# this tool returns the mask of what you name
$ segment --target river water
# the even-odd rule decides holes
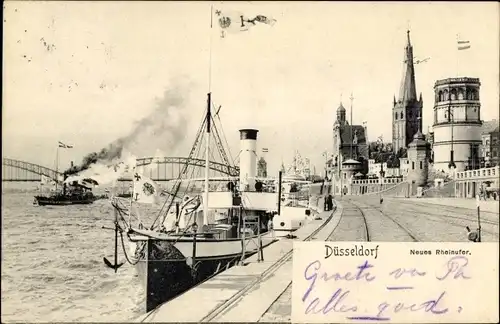
[[[2,322],[122,321],[129,321],[141,315],[145,295],[134,268],[126,262],[115,275],[113,270],[105,266],[102,259],[105,255],[113,263],[114,247],[114,232],[102,229],[102,226],[112,227],[114,218],[112,208],[107,200],[100,200],[91,205],[42,207],[33,205],[33,196],[38,193],[32,190],[34,184],[2,184],[2,298],[1,310]],[[125,261],[120,247],[120,263]]]

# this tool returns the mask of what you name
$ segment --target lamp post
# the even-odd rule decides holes
[[[322,154],[323,157],[325,157],[325,180],[328,180],[327,166],[328,164],[328,152],[326,151],[325,150]]]
[[[192,261],[192,267],[193,275],[195,274],[196,258],[196,249],[197,237],[198,225],[195,220],[195,222],[192,224],[193,238],[193,242]]]
[[[453,131],[454,123],[454,116],[451,110],[451,102],[448,108],[448,114],[447,118],[451,123],[451,144],[450,157],[450,161],[448,165],[448,166],[451,172],[452,168],[454,170],[456,167],[454,160],[454,129]]]
[[[380,178],[380,204],[382,204],[383,200],[382,195],[383,185],[383,181],[385,174],[385,172],[383,168],[383,162],[381,161]]]

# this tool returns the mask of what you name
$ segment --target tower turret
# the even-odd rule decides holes
[[[480,80],[477,78],[463,77],[445,79],[436,81],[434,87],[435,96],[433,129],[434,137],[433,141],[434,165],[434,170],[441,170],[452,174],[456,171],[462,171],[465,169],[474,169],[480,167],[479,154],[479,147],[482,143],[481,136],[481,128],[482,124],[480,112]]]
[[[340,104],[338,108],[337,109],[337,116],[336,123],[338,123],[340,125],[345,125],[346,123],[346,110],[343,105],[341,101]]]
[[[428,174],[429,154],[430,147],[429,143],[425,139],[425,137],[420,130],[413,136],[413,141],[409,144],[408,153],[409,168],[408,173],[408,182],[420,187],[423,186],[427,183]]]

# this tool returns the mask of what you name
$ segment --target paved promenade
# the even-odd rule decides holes
[[[444,206],[457,207],[467,209],[476,209],[476,199],[454,198],[397,198],[418,203],[432,204]],[[498,214],[500,206],[500,200],[495,200],[489,199],[487,200],[480,200],[479,206],[481,211],[496,213]]]

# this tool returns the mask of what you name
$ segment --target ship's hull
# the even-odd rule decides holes
[[[146,291],[145,310],[149,312],[161,304],[172,299],[215,274],[231,267],[239,262],[242,258],[242,239],[216,240],[201,240],[196,242],[196,252],[194,253],[194,244],[192,239],[185,238],[178,240],[163,240],[151,239],[137,243],[137,250],[136,259],[138,257],[137,270]],[[258,251],[258,240],[256,236],[245,240],[245,257],[249,257]],[[262,237],[262,248],[274,242],[274,238],[268,237]]]
[[[54,206],[69,205],[73,205],[92,204],[93,203],[95,199],[93,198],[84,198],[80,199],[68,198],[57,198],[47,197],[35,196],[35,200],[38,205],[41,206],[53,205]]]

